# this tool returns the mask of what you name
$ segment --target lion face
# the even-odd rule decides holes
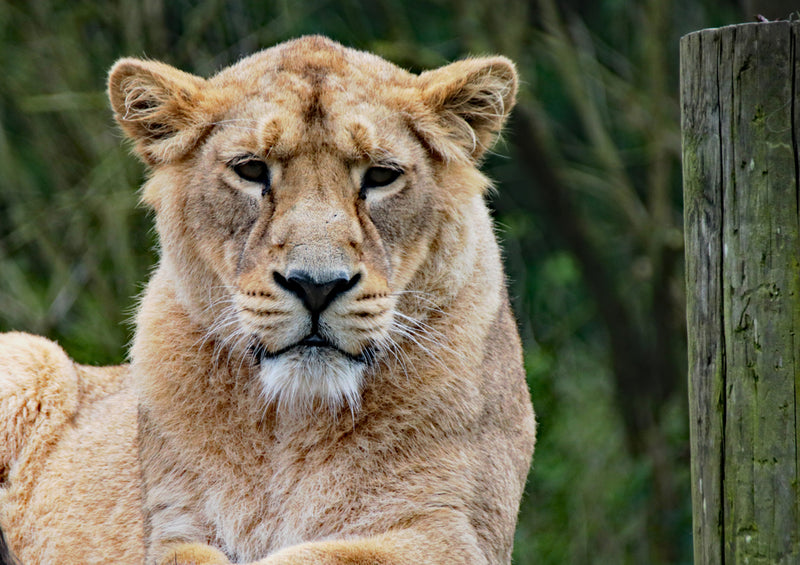
[[[468,60],[417,77],[375,56],[347,49],[324,38],[308,37],[253,55],[206,81],[162,64],[125,59],[111,70],[110,95],[118,120],[154,173],[145,188],[144,200],[155,209],[163,249],[162,268],[168,269],[185,307],[206,324],[214,340],[230,351],[246,352],[258,366],[265,399],[294,406],[322,402],[334,407],[346,403],[356,408],[364,374],[389,354],[398,340],[414,335],[409,321],[419,322],[420,310],[435,310],[443,297],[426,278],[446,261],[457,271],[460,253],[444,248],[450,232],[458,232],[463,210],[479,199],[487,183],[474,167],[513,104],[517,80],[511,63],[502,58]]]
[[[241,336],[246,336],[259,362],[266,396],[286,401],[319,397],[334,404],[344,399],[355,405],[363,372],[390,344],[397,298],[418,266],[438,222],[431,173],[419,143],[408,133],[403,136],[380,135],[376,125],[382,122],[394,131],[403,125],[381,102],[371,102],[363,91],[360,100],[331,87],[318,103],[323,110],[307,109],[311,77],[297,82],[296,75],[285,81],[279,76],[271,86],[225,116],[198,155],[198,170],[208,172],[188,189],[182,209],[193,211],[184,218],[194,240],[203,242],[204,262],[212,267],[229,291],[232,306],[225,317]],[[339,77],[319,78],[322,85]],[[281,92],[281,104],[270,103]],[[217,210],[226,210],[225,217],[218,217]]]

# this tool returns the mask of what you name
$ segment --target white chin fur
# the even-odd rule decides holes
[[[360,398],[365,365],[331,350],[314,348],[309,350],[289,351],[277,357],[262,360],[259,376],[261,381],[263,396],[267,404],[276,403],[279,412],[308,411],[318,406],[326,407],[333,412],[338,412],[345,404],[352,412],[360,408]]]

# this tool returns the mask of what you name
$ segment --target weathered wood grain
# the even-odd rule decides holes
[[[720,39],[716,32],[706,31],[686,36],[681,43],[681,83],[683,154],[685,245],[686,253],[688,352],[690,382],[689,390],[692,467],[693,527],[695,550],[695,563],[721,563],[722,527],[721,492],[722,487],[724,390],[724,343],[722,339],[722,302],[721,259],[722,213],[719,87],[715,80],[704,82],[703,77],[717,77]]]
[[[695,563],[800,564],[800,495],[798,491],[798,413],[800,386],[800,228],[798,176],[797,56],[800,25],[786,21],[743,25],[692,33],[681,40],[681,83],[689,344],[690,399]]]

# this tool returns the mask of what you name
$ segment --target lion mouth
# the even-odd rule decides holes
[[[335,346],[329,341],[321,336],[317,333],[313,333],[301,340],[298,345],[300,346],[317,347],[330,347],[335,348]]]
[[[350,353],[342,349],[332,342],[315,332],[310,334],[299,341],[289,345],[276,351],[270,351],[258,340],[250,348],[255,361],[258,365],[267,360],[278,358],[291,352],[310,353],[312,354],[326,350],[337,353],[355,362],[363,364],[369,364],[371,358],[375,356],[373,350],[365,350],[357,354]]]

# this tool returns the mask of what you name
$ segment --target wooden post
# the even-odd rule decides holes
[[[800,23],[775,22],[741,25],[692,33],[681,39],[681,89],[689,361],[694,548],[696,564],[800,564],[800,511],[798,442],[800,394],[800,205],[798,142],[800,123],[798,55]]]

